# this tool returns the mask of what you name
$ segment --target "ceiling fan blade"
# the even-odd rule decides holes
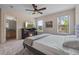
[[[37,5],[33,4],[31,5],[34,7]]]
[[[33,11],[35,10],[25,9],[27,11]]]
[[[32,5],[34,9],[35,11],[37,7],[35,4],[34,4],[32,4]]]
[[[40,8],[42,9],[38,9],[38,11],[45,10],[47,8]]]

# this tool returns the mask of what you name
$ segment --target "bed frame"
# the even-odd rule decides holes
[[[31,52],[33,52],[34,55],[47,55],[45,54],[42,52],[41,52],[34,48],[30,46],[29,46],[23,42],[23,44],[24,48],[28,48]]]

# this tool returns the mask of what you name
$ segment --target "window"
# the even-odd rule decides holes
[[[69,33],[69,16],[61,16],[57,18],[57,32],[60,33]]]
[[[37,20],[37,28],[38,32],[43,32],[43,20],[39,20],[38,22]]]
[[[25,22],[24,26],[25,24],[25,28],[27,28],[28,24],[28,22]]]

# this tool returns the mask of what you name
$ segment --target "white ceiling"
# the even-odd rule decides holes
[[[50,14],[53,13],[59,12],[62,11],[73,8],[75,8],[75,5],[73,4],[37,4],[38,7],[37,8],[47,7],[46,8],[46,10],[42,11],[44,13],[41,15],[42,14],[37,14],[33,15],[31,11],[25,11],[25,9],[33,9],[32,5],[30,4],[12,4],[14,5],[10,4],[4,4],[2,5],[1,3],[0,8],[9,8],[9,10],[13,8],[10,8],[10,6],[14,6],[13,9],[17,9],[16,10],[21,12],[27,15],[27,14],[33,17],[38,17]]]

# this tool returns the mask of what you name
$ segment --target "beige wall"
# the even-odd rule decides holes
[[[31,23],[32,22],[34,22],[34,18],[31,17],[23,13],[13,9],[8,10],[10,9],[2,9],[1,12],[1,43],[4,43],[6,40],[6,23],[5,25],[6,21],[6,17],[9,16],[14,17],[16,20],[17,26],[16,24],[17,31],[16,35],[17,33],[17,38],[15,39],[21,39],[21,28],[23,28],[23,25],[25,21],[27,21]]]
[[[75,14],[76,12],[75,16],[76,18],[75,27],[75,34],[78,35],[79,38],[79,30],[77,28],[76,30],[77,26],[78,24],[79,26],[79,5],[76,5],[76,9]]]
[[[0,42],[1,40],[1,8],[0,10]]]
[[[79,25],[79,5],[76,6],[76,10],[75,12],[76,14],[75,13],[76,19],[76,25]]]
[[[75,32],[75,9],[69,9],[71,10],[67,10],[60,12],[52,14],[51,14],[37,18],[35,19],[38,20],[43,20],[44,22],[44,28],[43,29],[45,33],[49,33],[58,34],[57,31],[57,17],[62,16],[64,16],[69,15],[70,17],[70,34],[74,34]],[[53,21],[53,28],[46,28],[45,26],[45,22],[47,21],[51,21],[49,20]]]

